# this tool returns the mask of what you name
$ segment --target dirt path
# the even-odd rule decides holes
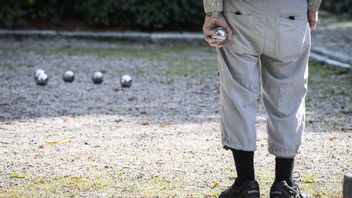
[[[215,196],[229,185],[235,177],[234,168],[230,154],[222,149],[220,144],[219,121],[218,86],[215,51],[204,46],[115,43],[75,40],[62,40],[0,40],[0,156],[0,197],[83,197],[150,197],[154,196],[169,197],[207,197]],[[301,153],[297,158],[296,170],[299,174],[298,180],[304,190],[319,197],[333,197],[341,194],[343,173],[352,171],[351,146],[352,135],[351,76],[344,70],[330,68],[312,63],[311,72],[310,89],[307,100],[307,128]],[[257,176],[261,186],[262,194],[266,196],[273,180],[274,168],[274,157],[267,153],[265,126],[265,113],[259,104],[258,121],[258,151],[255,156]],[[49,84],[44,87],[36,86],[33,80],[33,71],[38,68],[43,68],[50,76]],[[117,81],[122,74],[130,74],[134,81],[131,89],[122,89]],[[101,70],[105,72],[104,82],[100,85],[94,85],[90,78],[94,70]],[[72,84],[64,83],[60,76],[67,69],[72,69],[76,74],[76,79]]]

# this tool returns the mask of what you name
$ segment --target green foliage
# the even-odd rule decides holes
[[[9,28],[13,27],[17,25],[21,25],[25,23],[26,22],[25,17],[28,12],[24,7],[23,4],[23,2],[13,0],[11,1],[7,1],[7,3],[3,2],[5,1],[0,1],[0,25],[5,27]]]
[[[7,0],[0,0],[0,27],[9,28],[15,28],[34,21],[45,21],[54,24],[61,24],[63,20],[74,19],[82,21],[94,26],[101,27],[110,27],[122,29],[137,30],[157,30],[161,29],[166,30],[200,29],[203,21],[203,12],[202,1],[178,0],[153,0],[149,1],[143,0],[106,0],[102,1],[98,0]],[[352,17],[352,0],[323,0],[322,9],[341,14],[346,12]]]
[[[114,26],[148,30],[153,29],[182,29],[196,26],[200,26],[202,22],[203,10],[201,1],[175,0],[171,1],[167,0],[147,1],[143,0],[131,0],[127,1],[121,0],[105,0],[103,4],[97,0],[79,0],[79,3],[75,3],[75,13],[79,13],[85,21],[87,21],[92,25]]]
[[[322,8],[329,11],[340,14],[346,13],[350,15],[352,18],[352,0],[323,0],[322,3]]]
[[[35,20],[41,20],[48,21],[55,24],[60,24],[62,20],[74,18],[88,23],[95,26],[103,26],[116,27],[126,29],[139,29],[146,30],[169,29],[175,30],[195,28],[200,29],[203,19],[203,12],[202,1],[176,0],[154,0],[150,1],[140,0],[106,0],[102,1],[96,0],[77,0],[73,1],[69,0],[2,0],[0,3],[0,26],[7,28],[14,28],[28,22]]]

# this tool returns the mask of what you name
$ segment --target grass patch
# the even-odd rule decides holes
[[[46,57],[54,55],[75,56],[88,56],[100,58],[106,58],[113,57],[133,59],[140,59],[149,62],[151,66],[138,68],[130,68],[133,70],[142,75],[178,76],[189,76],[212,75],[217,75],[217,67],[216,54],[215,50],[204,46],[184,46],[186,45],[173,46],[149,45],[147,44],[142,46],[141,45],[135,46],[122,45],[121,47],[111,48],[81,48],[71,47],[49,48],[34,48],[22,50],[23,49],[0,49],[0,58],[5,59],[8,57],[18,56],[22,58],[30,53]],[[13,68],[21,65],[0,65],[1,67]],[[119,67],[112,72],[120,73]]]
[[[129,197],[154,197],[158,196],[163,197],[217,197],[221,191],[225,189],[233,182],[229,181],[219,183],[215,181],[210,182],[209,185],[196,187],[189,189],[190,186],[195,186],[194,181],[187,176],[173,179],[169,179],[159,176],[155,176],[136,178],[125,177],[121,175],[115,179],[108,175],[104,175],[91,177],[86,177],[71,175],[67,175],[50,178],[46,177],[38,177],[21,184],[7,187],[0,187],[0,197],[80,197],[94,194],[107,196],[110,195],[121,195]],[[319,183],[314,173],[308,173],[301,177],[299,183],[302,190],[315,197],[333,197],[339,193],[341,189],[330,189],[327,185]],[[257,172],[257,178],[261,187],[261,192],[264,197],[268,194],[274,178],[274,173],[260,168]],[[336,178],[331,178],[336,182]]]
[[[339,23],[347,22],[351,22],[351,18],[344,15],[337,15],[336,17],[336,21]]]
[[[334,67],[323,65],[319,63],[315,62],[310,62],[309,69],[309,76],[310,74],[309,83],[309,89],[315,91],[313,92],[318,92],[318,97],[330,97],[336,95],[345,96],[352,100],[352,90],[350,89],[352,84],[352,76],[350,73],[350,69]],[[309,93],[308,96],[309,98]]]
[[[169,180],[162,177],[156,176],[154,176],[150,178],[141,179],[137,181],[135,181],[134,190],[133,194],[136,193],[136,195],[142,195],[150,197],[155,196],[163,196],[166,194],[170,195],[175,195],[180,196],[180,194],[183,194],[182,189],[182,187],[187,186],[188,182],[184,180],[178,179]],[[132,183],[134,183],[133,180]]]
[[[115,48],[80,48],[65,47],[61,48],[56,48],[50,49],[49,53],[56,53],[65,54],[71,56],[86,56],[107,57],[119,57],[138,58],[147,58],[159,60],[161,58],[162,52],[158,54],[158,51],[151,49],[143,49],[127,47]],[[176,52],[179,50],[175,49],[173,50]]]
[[[334,67],[325,65],[315,62],[310,62],[309,69],[309,74],[308,93],[306,99],[307,110],[309,111],[320,112],[317,114],[326,113],[332,113],[325,119],[321,119],[319,120],[321,128],[331,129],[331,128],[340,130],[339,128],[345,125],[348,129],[348,123],[342,125],[340,124],[346,122],[346,116],[351,115],[352,109],[348,104],[352,104],[352,91],[351,87],[352,83],[352,76],[349,69]],[[333,115],[332,112],[336,112]]]
[[[151,47],[145,46],[147,47],[142,49],[138,48],[126,47],[106,49],[102,48],[95,49],[89,48],[61,48],[53,49],[51,53],[59,53],[71,56],[85,56],[108,57],[120,57],[142,59],[153,62],[158,64],[153,64],[153,69],[146,71],[139,71],[148,73],[152,72],[152,74],[164,76],[190,76],[211,75],[215,75],[217,71],[217,67],[216,54],[214,50],[204,47],[190,47],[184,46],[180,47],[169,47],[165,46]],[[202,56],[201,58],[197,56]]]
[[[11,71],[15,69],[16,66],[15,65],[5,64],[0,64],[0,68],[6,69]]]
[[[25,184],[17,186],[13,186],[4,188],[0,188],[0,197],[48,197],[53,196],[74,197],[78,197],[82,192],[97,191],[103,191],[110,188],[114,188],[114,182],[109,178],[98,176],[91,178],[79,176],[66,175],[68,176],[61,176],[52,178],[44,177],[37,177]]]

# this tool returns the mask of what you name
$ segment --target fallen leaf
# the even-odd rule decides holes
[[[128,95],[128,100],[131,101],[137,100],[137,97],[135,96],[130,95],[129,97]]]
[[[215,181],[212,181],[212,188],[220,188],[221,187],[219,183]]]
[[[60,140],[46,140],[45,143],[49,145],[55,145],[61,143],[65,143],[70,142],[70,140],[64,139]]]
[[[300,179],[301,182],[308,183],[316,183],[317,182],[316,177],[315,175],[311,174],[306,174],[308,175],[304,175],[303,178]]]
[[[165,128],[166,126],[164,123],[160,123],[160,128]]]
[[[324,195],[326,194],[322,192],[314,192],[313,195],[314,197],[319,198],[323,196]]]
[[[29,175],[27,174],[21,174],[19,173],[14,172],[10,173],[10,178],[17,178],[21,179],[29,177]]]
[[[165,164],[165,161],[161,160],[158,160],[156,163],[160,165]]]
[[[218,197],[219,195],[219,193],[215,192],[210,193],[208,196],[211,197]]]
[[[53,145],[58,144],[60,143],[59,139],[58,141],[50,140],[46,140],[45,143],[49,145]]]

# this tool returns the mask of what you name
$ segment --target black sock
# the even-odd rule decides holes
[[[284,181],[286,181],[288,185],[293,186],[294,181],[293,180],[292,176],[294,164],[294,158],[276,158],[275,175],[275,182]]]
[[[254,162],[254,152],[250,151],[243,151],[239,150],[231,149],[234,159],[236,167],[237,174],[236,185],[239,186],[243,184],[243,183],[247,181],[251,181],[255,179],[254,169],[254,165],[253,160]]]

